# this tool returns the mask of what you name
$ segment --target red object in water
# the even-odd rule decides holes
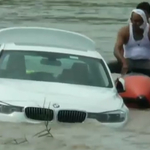
[[[126,91],[122,93],[120,93],[120,95],[124,100],[125,104],[129,107],[150,107],[150,77],[143,75],[129,75],[124,77],[125,83]]]

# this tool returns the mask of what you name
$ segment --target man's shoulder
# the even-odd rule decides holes
[[[130,35],[129,30],[129,25],[128,25],[126,26],[125,26],[119,29],[118,33],[118,37],[119,39],[122,38],[123,39],[125,44],[128,42],[129,38],[129,33]]]
[[[118,32],[118,34],[125,35],[127,35],[129,32],[129,26],[127,25],[128,26],[121,27]]]

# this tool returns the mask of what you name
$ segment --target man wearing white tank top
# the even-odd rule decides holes
[[[123,75],[127,73],[129,71],[140,70],[140,72],[148,71],[148,69],[150,73],[150,26],[149,26],[146,14],[143,10],[139,9],[134,9],[131,14],[131,16],[129,24],[126,26],[121,28],[118,33],[117,38],[115,45],[114,52],[115,57],[116,57],[122,66],[121,73]],[[124,51],[124,54],[121,53]]]

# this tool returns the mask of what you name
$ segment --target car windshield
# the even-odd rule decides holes
[[[56,82],[74,84],[103,87],[112,87],[112,83],[104,62],[102,60],[93,58],[74,55],[69,54],[55,53],[48,52],[30,51],[3,51],[1,52],[0,61],[0,78],[18,79],[23,80],[45,81],[48,82]]]

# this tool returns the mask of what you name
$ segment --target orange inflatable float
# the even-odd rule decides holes
[[[135,75],[128,75],[123,78],[125,82],[125,92],[119,93],[122,98],[123,98],[125,103],[128,107],[137,108],[150,108],[150,77],[149,77],[145,75],[139,75],[141,74],[137,75],[139,74]]]

